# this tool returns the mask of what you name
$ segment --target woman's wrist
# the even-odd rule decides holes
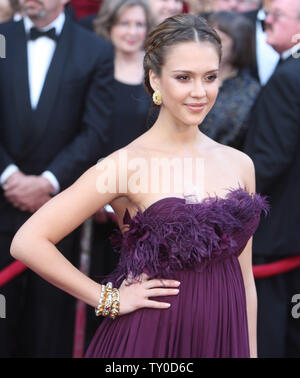
[[[113,286],[111,282],[109,282],[105,285],[101,284],[101,289],[99,302],[97,306],[96,308],[95,306],[95,312],[96,316],[107,316],[113,319],[114,319],[119,315],[120,311],[120,296],[119,291],[117,288],[113,288]]]

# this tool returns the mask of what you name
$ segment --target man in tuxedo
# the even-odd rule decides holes
[[[8,22],[0,25],[0,33],[6,38],[6,59],[0,59],[0,183],[0,270],[12,262],[9,251],[11,241],[16,231],[30,216],[53,196],[73,183],[80,175],[100,158],[106,141],[111,110],[113,71],[113,49],[111,45],[73,22],[64,12],[65,0],[21,0],[25,18],[18,22]],[[20,355],[53,357],[55,356],[72,356],[75,300],[46,282],[30,271],[26,272],[0,289],[6,298],[8,316],[0,321],[0,356]],[[58,249],[75,265],[77,261],[78,230],[58,243]]]
[[[266,19],[267,42],[281,55],[280,63],[268,82],[262,89],[252,113],[244,150],[253,160],[256,171],[256,190],[263,195],[267,195],[271,206],[269,216],[262,220],[254,236],[253,243],[254,265],[269,263],[300,254],[300,240],[299,236],[300,218],[300,104],[299,96],[300,78],[300,61],[299,57],[300,41],[300,0],[275,0]],[[285,273],[267,278],[256,279],[258,298],[258,357],[300,357],[300,320],[293,315],[293,296],[300,293],[300,267]]]
[[[253,76],[259,81],[262,86],[266,84],[273,72],[278,63],[280,57],[277,51],[271,46],[267,42],[267,37],[265,31],[265,20],[267,13],[271,6],[273,0],[263,0],[262,5],[259,9],[247,12],[243,14],[254,24],[255,35],[254,42],[255,40],[256,61],[252,69]]]

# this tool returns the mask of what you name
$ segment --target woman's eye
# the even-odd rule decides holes
[[[187,75],[180,75],[175,78],[178,80],[183,81],[187,81],[189,78],[189,76]]]
[[[216,80],[217,79],[217,75],[215,74],[213,75],[209,75],[206,77],[207,81],[210,81],[211,82]]]

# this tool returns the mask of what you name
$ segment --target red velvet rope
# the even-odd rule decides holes
[[[15,261],[1,271],[0,272],[0,287],[4,286],[7,283],[20,274],[28,268],[25,265],[18,261]]]
[[[300,266],[300,255],[296,255],[296,256],[289,257],[278,261],[266,264],[258,265],[253,266],[253,270],[254,276],[257,279],[261,278],[265,278],[285,273]]]

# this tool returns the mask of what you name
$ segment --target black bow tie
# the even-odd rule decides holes
[[[31,40],[35,40],[39,38],[40,37],[47,37],[54,40],[55,41],[57,41],[56,29],[54,28],[48,29],[50,30],[44,31],[40,30],[34,27],[33,26],[30,30],[29,39]]]
[[[265,20],[260,20],[260,21],[263,31],[265,31],[266,27]]]

